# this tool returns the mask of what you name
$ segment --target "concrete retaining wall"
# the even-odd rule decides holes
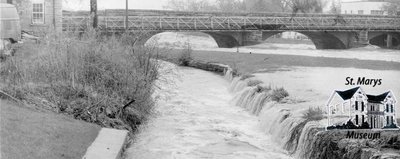
[[[87,151],[83,159],[121,159],[123,156],[123,152],[127,141],[128,135],[128,131],[126,130],[121,130],[106,128],[102,128],[99,133],[96,139],[95,140],[87,150]]]

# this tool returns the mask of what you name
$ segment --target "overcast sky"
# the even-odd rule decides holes
[[[128,0],[129,8],[130,9],[163,9],[168,0]],[[66,10],[89,10],[89,4],[90,0],[63,0],[63,9]],[[98,2],[98,10],[107,9],[125,9],[125,0],[97,0]],[[356,1],[354,0],[341,0],[344,1]]]

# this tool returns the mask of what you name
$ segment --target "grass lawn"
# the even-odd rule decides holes
[[[313,67],[328,67],[351,68],[356,68],[378,70],[400,70],[400,63],[396,62],[351,59],[342,58],[320,57],[303,56],[295,55],[288,55],[266,54],[248,54],[227,52],[215,51],[209,51],[193,50],[191,55],[194,60],[213,62],[225,64],[229,65],[234,68],[237,68],[239,72],[269,72],[288,69],[288,67],[296,66]],[[180,56],[180,50],[172,50],[165,54],[169,58],[175,58]]]
[[[35,159],[71,159],[82,158],[87,149],[97,136],[100,129],[100,127],[96,125],[72,119],[63,115],[47,111],[16,104],[12,102],[0,99],[1,125],[1,158],[8,159],[26,159],[30,158]]]

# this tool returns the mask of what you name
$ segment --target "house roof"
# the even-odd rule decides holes
[[[382,93],[384,94],[376,95],[369,95],[367,94],[368,101],[371,102],[376,102],[374,103],[379,102],[377,103],[384,101],[382,100],[386,100],[385,99],[390,92],[389,90],[388,92]]]
[[[356,87],[348,90],[342,91],[340,91],[336,90],[336,92],[343,100],[347,100],[353,97],[353,96],[357,91],[360,87]]]

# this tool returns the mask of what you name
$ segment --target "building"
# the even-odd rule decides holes
[[[390,3],[385,0],[355,0],[353,1],[344,1],[340,2],[341,6],[341,14],[359,14],[378,15],[388,15],[388,12],[382,9],[384,5]]]
[[[7,3],[15,5],[17,9],[18,13],[20,17],[21,25],[22,30],[27,32],[34,33],[38,33],[43,31],[47,31],[51,28],[55,28],[55,30],[60,31],[62,30],[62,0],[1,0],[0,3]]]
[[[360,87],[356,87],[351,89],[343,91],[334,90],[326,105],[328,114],[328,126],[335,125],[340,125],[350,120],[355,126],[361,127],[364,123],[368,123],[369,128],[375,129],[379,129],[384,127],[388,127],[392,125],[397,125],[395,107],[397,102],[392,91],[388,91],[379,95],[372,95],[366,94]]]

